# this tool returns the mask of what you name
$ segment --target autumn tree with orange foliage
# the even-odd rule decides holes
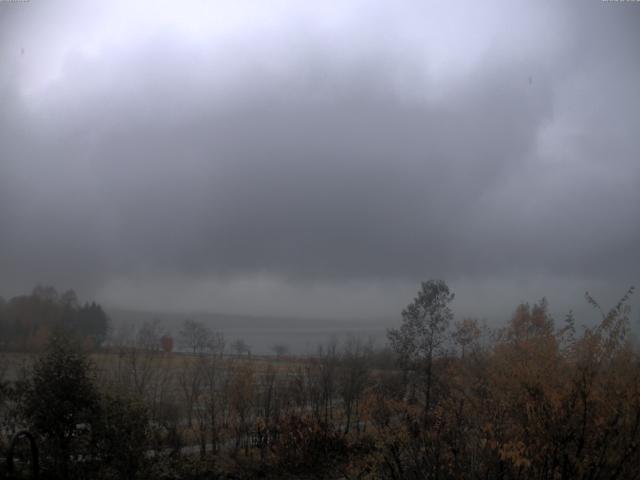
[[[494,343],[486,348],[462,349],[458,359],[444,354],[432,359],[442,373],[437,394],[432,397],[428,424],[423,423],[420,409],[409,403],[371,391],[367,403],[375,433],[376,448],[366,457],[354,462],[350,473],[361,478],[409,478],[602,479],[638,478],[637,466],[640,462],[640,356],[628,336],[631,287],[614,308],[606,313],[588,293],[587,301],[598,310],[601,317],[597,325],[577,334],[573,315],[568,315],[563,325],[556,327],[545,299],[533,305],[523,304],[518,306],[506,327],[494,333]],[[479,335],[468,321],[455,324],[452,340],[466,344],[467,339]]]

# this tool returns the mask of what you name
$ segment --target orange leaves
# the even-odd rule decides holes
[[[516,468],[527,468],[531,465],[531,461],[526,456],[526,447],[523,441],[516,440],[514,441],[510,441],[504,444],[498,449],[498,453],[501,459],[501,460],[511,462]]]

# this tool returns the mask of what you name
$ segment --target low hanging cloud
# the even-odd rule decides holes
[[[637,94],[640,64],[635,48],[640,38],[640,7],[581,3],[528,5],[521,11],[499,2],[471,7],[481,20],[473,25],[451,7],[351,3],[307,10],[301,4],[270,9],[220,3],[209,25],[197,15],[134,17],[119,2],[102,16],[81,16],[82,4],[63,4],[56,10],[35,3],[21,8],[0,4],[1,39],[0,110],[0,286],[9,291],[42,281],[78,287],[116,304],[137,305],[128,291],[139,289],[144,308],[212,308],[297,314],[334,302],[323,314],[355,315],[358,308],[348,297],[374,300],[361,311],[393,311],[407,286],[430,276],[455,280],[467,290],[490,280],[506,288],[516,279],[542,286],[566,282],[616,286],[634,283],[640,270],[640,161],[640,98]],[[49,14],[67,28],[44,23]],[[246,292],[263,292],[247,301]],[[167,301],[168,289],[178,296]]]

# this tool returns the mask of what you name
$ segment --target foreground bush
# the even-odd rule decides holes
[[[34,364],[27,379],[18,386],[20,413],[25,424],[37,437],[41,453],[41,466],[44,478],[72,479],[77,478],[114,478],[135,479],[145,470],[149,433],[149,422],[145,406],[139,402],[99,392],[95,380],[92,365],[78,344],[63,336],[54,336],[43,354]]]

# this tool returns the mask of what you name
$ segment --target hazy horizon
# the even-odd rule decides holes
[[[455,315],[504,320],[519,303],[548,298],[552,314],[559,319],[571,308],[587,318],[586,289],[608,307],[632,285],[640,285],[640,93],[640,8],[636,2],[573,1],[452,3],[359,1],[333,2],[101,2],[71,0],[46,2],[0,2],[0,294],[6,297],[30,291],[38,282],[76,290],[82,299],[94,299],[109,308],[175,312],[206,312],[306,319],[397,318],[425,279],[444,278],[456,294]]]

